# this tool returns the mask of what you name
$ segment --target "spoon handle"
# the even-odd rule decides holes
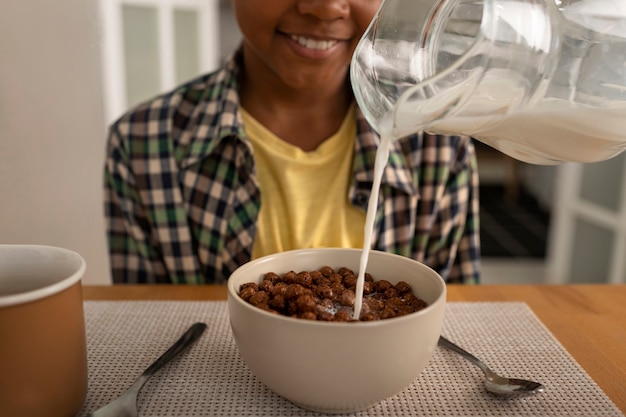
[[[486,365],[480,360],[470,353],[454,343],[449,340],[443,336],[440,335],[439,340],[439,344],[459,354],[478,367],[485,372],[489,371]]]
[[[207,326],[205,323],[198,322],[193,324],[172,346],[157,359],[142,373],[142,377],[148,378],[156,372],[163,366],[191,346],[202,334],[205,330]]]

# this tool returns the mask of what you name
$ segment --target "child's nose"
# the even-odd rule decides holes
[[[348,16],[350,11],[349,0],[298,0],[298,11],[303,14],[308,14],[313,15],[323,20],[333,20],[345,18]]]

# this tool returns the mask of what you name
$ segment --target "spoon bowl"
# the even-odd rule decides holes
[[[513,395],[532,394],[543,391],[545,387],[540,383],[522,379],[502,377],[491,370],[483,362],[467,351],[447,339],[443,336],[440,336],[438,344],[444,347],[459,354],[482,370],[485,376],[485,388],[490,392],[499,395],[509,396]]]

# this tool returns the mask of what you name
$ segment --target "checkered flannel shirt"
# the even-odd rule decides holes
[[[131,110],[110,126],[105,167],[105,209],[113,283],[223,283],[238,266],[250,260],[261,201],[252,147],[246,136],[239,109],[237,74],[241,66],[240,57],[236,55],[218,71],[198,78]],[[382,183],[372,248],[413,258],[428,264],[450,282],[475,283],[479,276],[478,179],[474,149],[469,138],[421,134],[405,138],[393,144]],[[366,210],[373,179],[373,167],[379,138],[358,110],[352,182],[347,196],[353,205]]]

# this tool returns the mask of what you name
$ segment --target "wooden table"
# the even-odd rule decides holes
[[[448,285],[448,301],[522,301],[527,303],[539,318],[574,358],[587,372],[622,412],[626,415],[626,285],[484,285],[474,286]],[[227,296],[226,286],[116,285],[118,286],[84,286],[83,293],[85,300],[225,300]]]

